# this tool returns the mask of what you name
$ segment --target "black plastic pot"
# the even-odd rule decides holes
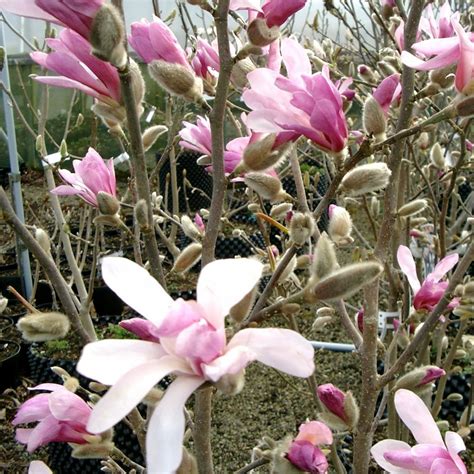
[[[14,323],[12,318],[5,316],[0,316],[0,335],[2,335],[9,331],[13,328]]]
[[[51,306],[53,300],[50,286],[46,283],[40,282],[38,285],[35,297],[35,307],[48,305]],[[19,276],[15,275],[8,276],[0,276],[0,293],[7,294],[7,287],[11,286],[17,290],[22,296],[24,296],[22,280]]]
[[[16,342],[4,339],[0,339],[0,392],[9,387],[15,386],[18,380],[19,375],[20,357],[21,346]]]
[[[105,286],[95,287],[93,294],[93,301],[96,312],[98,316],[104,316],[113,314],[118,315],[122,313],[124,308],[124,303],[109,287]]]
[[[450,423],[454,424],[460,419],[463,412],[469,402],[470,390],[470,381],[468,375],[460,374],[454,374],[449,377],[447,381],[444,393],[444,400],[442,403],[439,417],[450,422]],[[446,400],[447,396],[454,393],[462,395],[463,399],[458,401]]]

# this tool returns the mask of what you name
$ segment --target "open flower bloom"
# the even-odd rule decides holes
[[[9,12],[22,16],[40,19],[58,24],[70,28],[86,39],[89,37],[92,22],[97,12],[105,1],[103,0],[0,0],[0,9]]]
[[[462,439],[457,433],[450,431],[446,433],[444,442],[437,426],[429,410],[421,399],[411,391],[405,389],[401,389],[396,392],[394,399],[397,412],[400,418],[410,431],[418,444],[413,447],[402,441],[390,439],[380,441],[371,448],[371,453],[378,465],[389,473],[404,474],[467,474],[467,470],[458,453],[466,448]]]
[[[457,36],[453,37],[432,39],[418,42],[412,46],[413,50],[421,56],[432,58],[425,61],[406,51],[403,51],[401,56],[402,62],[407,66],[419,70],[428,71],[428,70],[444,68],[453,64],[457,63],[455,82],[455,86],[458,92],[468,95],[473,94],[474,84],[474,33],[467,33],[460,24],[458,19],[458,15],[453,15],[451,22]]]
[[[53,51],[49,53],[35,52],[30,54],[31,58],[42,67],[59,75],[57,76],[33,76],[36,81],[53,86],[76,89],[92,97],[97,101],[92,109],[111,126],[115,123],[119,123],[125,119],[125,111],[121,102],[120,79],[116,68],[107,62],[101,60],[92,55],[90,43],[71,29],[65,29],[60,33],[58,38],[50,38],[46,39],[47,44]],[[137,72],[134,76],[133,82],[136,100],[139,107],[144,93],[144,88],[141,76]]]
[[[169,374],[177,375],[151,416],[147,433],[147,468],[149,472],[172,473],[180,466],[185,423],[183,408],[188,397],[203,383],[220,381],[223,376],[238,376],[249,363],[255,360],[298,377],[308,377],[314,370],[313,349],[310,343],[296,332],[284,329],[245,329],[237,332],[230,341],[226,341],[224,319],[230,309],[250,292],[259,279],[262,271],[262,264],[252,259],[219,260],[206,265],[200,274],[197,285],[197,301],[173,300],[147,271],[133,262],[123,258],[112,257],[104,259],[102,266],[103,277],[108,286],[122,298],[127,304],[154,324],[159,343],[140,340],[103,340],[86,345],[77,367],[79,373],[112,387],[94,408],[87,427],[92,433],[101,433],[116,424],[132,410],[162,378]]]
[[[33,390],[45,390],[49,392],[36,395],[21,405],[12,423],[15,425],[39,422],[35,428],[17,428],[16,433],[16,441],[27,445],[28,452],[32,452],[38,448],[51,442],[69,442],[83,445],[87,442],[83,435],[90,435],[86,428],[92,409],[84,400],[61,385],[50,383],[45,383],[30,389]]]
[[[216,78],[220,69],[220,61],[217,49],[217,45],[212,45],[207,41],[201,38],[200,37],[197,41],[195,54],[191,61],[191,65],[196,75],[204,79]]]
[[[411,253],[408,247],[402,245],[398,247],[397,258],[400,267],[406,276],[413,291],[413,305],[416,310],[423,310],[432,311],[443,296],[448,286],[448,281],[439,281],[455,266],[459,259],[459,255],[455,253],[449,255],[442,259],[436,266],[433,272],[428,275],[421,285],[417,275],[415,262]],[[458,299],[454,298],[447,307],[452,309],[458,305]]]
[[[291,444],[287,454],[288,460],[295,466],[303,471],[312,474],[326,473],[328,469],[328,463],[325,455],[319,447],[322,444],[331,444],[333,440],[332,432],[324,423],[317,421],[310,421],[303,424],[299,428],[299,433]]]
[[[328,69],[324,68],[322,73],[312,74],[310,61],[303,47],[292,39],[283,39],[281,43],[281,51],[288,77],[284,77],[276,71],[266,68],[259,68],[247,75],[251,87],[243,93],[243,100],[252,110],[248,115],[247,126],[256,132],[285,134],[286,141],[292,141],[303,135],[312,140],[315,145],[327,152],[337,154],[345,149],[348,136],[348,131],[343,109],[343,100],[339,91],[330,79]]]
[[[116,182],[113,159],[104,162],[102,158],[93,148],[89,148],[88,152],[82,160],[73,160],[74,173],[64,169],[60,169],[59,173],[61,177],[66,184],[54,188],[51,192],[57,195],[77,195],[93,207],[98,207],[97,194],[100,192],[104,192],[116,198]]]

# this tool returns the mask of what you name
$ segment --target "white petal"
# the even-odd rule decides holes
[[[453,461],[456,465],[459,470],[462,474],[467,474],[467,470],[462,460],[458,454],[461,451],[467,450],[464,442],[460,435],[456,432],[448,431],[445,435],[445,440],[448,451]]]
[[[142,267],[130,260],[124,258],[114,257],[103,258],[102,265],[102,272],[103,278],[107,285],[128,305],[144,317],[158,325],[172,303],[172,299],[155,279]]]
[[[228,313],[231,307],[243,299],[252,289],[258,281],[261,275],[263,265],[256,260],[250,259],[225,259],[212,262],[204,267],[199,276],[197,287],[197,302],[205,309],[207,321],[216,328],[220,328],[224,326],[224,318]]]
[[[44,462],[39,460],[35,460],[30,463],[28,471],[28,474],[52,474],[51,470]]]
[[[80,359],[77,365],[78,372],[87,377],[97,381],[106,385],[113,385],[124,375],[130,370],[147,362],[152,360],[156,360],[167,354],[161,346],[157,343],[138,340],[117,340],[105,340],[89,343],[84,348]]]
[[[398,263],[401,269],[406,276],[412,289],[414,294],[418,292],[420,288],[420,284],[419,280],[417,276],[416,266],[411,252],[409,248],[405,246],[400,245],[397,252],[397,257]]]
[[[257,355],[254,351],[244,346],[235,346],[229,350],[223,355],[215,359],[210,364],[202,364],[201,367],[206,378],[214,382],[218,381],[224,374],[235,374],[245,367],[251,362],[256,359]]]
[[[100,433],[107,430],[113,426],[126,416],[135,406],[139,404],[152,388],[165,376],[175,371],[186,371],[187,367],[184,361],[173,356],[164,356],[161,359],[149,362],[133,369],[124,375],[99,401],[94,407],[86,428],[92,433]]]
[[[269,366],[298,377],[308,377],[314,372],[314,350],[311,344],[302,336],[296,332],[288,329],[264,328],[266,329],[245,329],[240,331],[232,338],[227,347],[230,349],[237,346],[244,346],[255,353],[255,359]]]
[[[182,455],[182,448],[185,426],[185,420],[183,411],[187,399],[205,380],[198,377],[179,376],[167,389],[164,396],[154,411],[149,423],[146,442],[147,462],[147,471],[150,473],[170,474],[174,473],[181,463]]]
[[[370,450],[373,457],[379,466],[385,470],[390,473],[399,474],[407,474],[407,469],[398,467],[394,465],[387,461],[384,457],[384,452],[395,451],[410,451],[411,447],[406,443],[401,441],[390,439],[386,439],[375,444]]]

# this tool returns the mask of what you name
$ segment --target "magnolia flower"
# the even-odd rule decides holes
[[[173,300],[147,271],[133,262],[122,258],[111,257],[104,259],[102,266],[103,277],[108,286],[132,308],[155,325],[154,335],[159,338],[159,343],[140,340],[103,340],[86,345],[77,367],[80,373],[101,383],[112,386],[105,396],[95,406],[87,427],[93,433],[101,433],[116,424],[132,410],[163,377],[173,373],[177,377],[166,391],[151,417],[147,432],[147,468],[149,472],[173,472],[180,466],[185,423],[183,408],[188,397],[205,382],[223,382],[243,375],[243,370],[251,361],[256,360],[294,376],[307,377],[314,371],[313,349],[310,343],[296,332],[284,329],[245,329],[237,332],[230,341],[226,341],[224,319],[231,308],[248,294],[261,277],[262,263],[250,259],[220,260],[206,265],[200,274],[197,285],[197,301]]]
[[[282,25],[288,20],[288,18],[300,10],[305,6],[307,0],[266,0],[262,6],[260,15],[258,16],[263,18],[269,28],[276,26],[280,27]]]
[[[404,389],[400,389],[395,394],[394,400],[398,415],[411,432],[418,444],[413,447],[402,441],[390,439],[384,440],[374,445],[371,449],[372,455],[379,466],[390,473],[405,474],[444,474],[448,473],[457,474],[467,474],[467,470],[458,453],[466,448],[462,439],[457,433],[450,431],[446,433],[444,443],[437,426],[429,410],[421,399],[411,391]]]
[[[87,403],[78,396],[71,392],[61,385],[50,383],[44,383],[29,390],[45,390],[49,392],[36,395],[21,405],[13,421],[13,425],[25,424],[39,421],[38,425],[34,428],[17,428],[16,433],[16,441],[27,445],[28,452],[32,452],[38,448],[51,442],[67,442],[79,444],[87,443],[85,437],[91,433],[85,428],[92,410]]]
[[[97,12],[105,1],[103,0],[0,0],[0,6],[2,10],[23,16],[40,19],[58,24],[64,26],[73,30],[87,40],[89,37],[90,31],[93,20]]]
[[[377,101],[384,113],[386,117],[391,105],[399,100],[401,93],[400,74],[395,73],[385,78],[372,93],[373,98]]]
[[[312,474],[326,473],[328,470],[328,463],[325,455],[319,447],[322,444],[331,444],[333,439],[331,430],[322,422],[314,421],[309,421],[299,426],[299,433],[291,444],[287,454],[287,458],[294,466],[303,471]]]
[[[104,192],[111,196],[116,197],[116,183],[113,159],[109,159],[106,163],[97,152],[93,148],[89,148],[88,152],[82,160],[73,160],[74,174],[65,169],[60,169],[59,173],[61,177],[66,184],[54,188],[51,192],[57,195],[77,195],[93,207],[98,207],[98,203],[97,196],[99,192]]]
[[[398,263],[401,269],[406,276],[413,291],[413,305],[416,310],[423,310],[432,311],[443,296],[448,286],[448,281],[439,281],[456,265],[460,256],[456,253],[451,254],[442,259],[436,266],[433,272],[428,275],[421,285],[417,275],[415,262],[411,253],[408,247],[402,245],[398,247],[397,256]],[[458,299],[454,298],[448,306],[451,309],[458,305]]]
[[[337,154],[345,149],[348,136],[348,132],[344,114],[341,94],[329,78],[329,70],[325,67],[322,73],[312,74],[310,61],[304,49],[294,39],[284,39],[281,43],[281,51],[288,78],[271,69],[259,68],[247,75],[251,87],[243,93],[243,101],[253,110],[248,114],[247,124],[254,132],[276,133],[280,135],[279,142],[295,140],[303,135],[312,140],[315,145],[327,152]]]
[[[205,40],[200,37],[197,41],[195,54],[191,61],[191,65],[196,75],[204,79],[212,79],[216,77],[220,69],[220,61],[218,52],[215,47]]]

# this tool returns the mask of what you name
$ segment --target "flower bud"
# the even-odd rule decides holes
[[[243,161],[247,168],[253,171],[262,171],[275,165],[280,160],[280,154],[278,150],[272,151],[276,138],[276,134],[272,133],[265,136],[261,139],[248,145],[245,149],[243,155]]]
[[[178,273],[185,273],[190,269],[201,259],[202,253],[202,245],[199,243],[192,243],[185,248],[178,256],[175,261],[172,270]]]
[[[328,412],[339,418],[347,427],[352,428],[357,424],[359,416],[359,409],[355,400],[351,392],[344,392],[332,384],[326,384],[318,386],[317,393],[318,397]]]
[[[331,316],[320,316],[322,317],[317,317],[314,321],[311,328],[313,332],[315,332],[321,330],[328,324],[333,321]]]
[[[303,246],[313,233],[315,226],[314,218],[308,213],[301,213],[299,212],[294,214],[290,222],[289,231],[289,235],[294,244],[298,246]]]
[[[2,314],[5,310],[7,308],[8,302],[9,300],[2,295],[0,293],[0,314]]]
[[[244,59],[240,60],[235,63],[232,69],[231,76],[231,81],[233,85],[237,88],[242,89],[247,86],[248,82],[247,77],[248,73],[249,73],[256,69],[254,62],[249,58]]]
[[[369,95],[364,103],[363,112],[363,123],[365,131],[369,135],[373,135],[376,143],[383,141],[386,137],[385,133],[386,131],[386,120],[384,112],[378,101],[373,96]]]
[[[371,163],[356,167],[347,173],[342,180],[340,189],[353,196],[357,196],[380,190],[384,188],[388,185],[391,172],[387,165],[384,163]]]
[[[289,203],[281,203],[271,207],[270,214],[270,216],[274,219],[276,220],[284,218],[287,214],[288,212],[292,210],[293,204]]]
[[[64,387],[69,391],[73,393],[75,393],[78,389],[80,386],[79,380],[77,378],[73,377],[68,377],[64,382]]]
[[[269,28],[264,18],[255,18],[249,25],[247,30],[248,38],[251,44],[258,47],[264,47],[270,45],[274,41],[280,36],[280,31],[277,25]]]
[[[158,125],[147,128],[142,135],[142,140],[143,146],[145,151],[149,150],[160,136],[168,131],[168,127],[161,125]]]
[[[339,268],[333,242],[329,238],[325,232],[323,232],[317,242],[314,254],[312,268],[311,277],[315,283],[329,275]]]
[[[124,121],[126,117],[126,113],[124,107],[120,106],[115,106],[109,105],[101,102],[97,102],[92,105],[91,109],[104,123],[109,129],[111,129],[120,136],[120,124]]]
[[[281,311],[284,315],[288,316],[297,314],[301,309],[301,306],[297,303],[286,303],[281,307]]]
[[[20,318],[17,324],[17,328],[22,332],[22,337],[26,340],[32,342],[40,342],[65,338],[70,328],[70,321],[66,315],[56,312],[50,312],[48,313],[33,313]]]
[[[429,147],[430,143],[430,138],[428,133],[426,132],[421,132],[417,140],[418,147],[423,150],[425,150]]]
[[[113,216],[118,213],[120,209],[120,205],[119,201],[115,197],[108,193],[100,190],[97,194],[97,200],[100,213],[104,215],[108,215]]]
[[[235,322],[239,323],[243,321],[249,313],[254,304],[257,293],[257,286],[255,286],[250,292],[245,295],[243,299],[232,307],[229,311],[229,315]]]
[[[199,240],[203,237],[200,231],[188,215],[183,215],[181,218],[181,222],[183,231],[186,236],[193,240]]]
[[[332,240],[338,245],[343,245],[351,243],[353,240],[350,235],[352,230],[352,222],[350,214],[345,208],[331,204],[329,207],[329,224],[328,233]]]
[[[395,385],[394,390],[397,390],[402,388],[411,390],[415,390],[421,388],[425,388],[424,386],[429,383],[447,374],[443,369],[436,366],[424,366],[422,367],[418,367],[399,378]]]
[[[180,64],[172,63],[162,60],[155,60],[148,64],[149,72],[152,78],[163,88],[170,93],[176,95],[181,96],[192,102],[202,102],[203,83],[201,79],[196,77],[190,69]]]
[[[309,291],[310,296],[318,300],[331,300],[350,297],[362,288],[370,283],[378,277],[383,272],[383,266],[376,261],[365,262],[357,263],[341,268],[320,281],[312,288]]]
[[[377,78],[373,71],[369,66],[362,64],[357,67],[357,70],[360,77],[364,80],[375,83],[377,82]]]
[[[51,244],[49,236],[45,230],[39,228],[35,228],[35,239],[43,250],[49,255],[51,254]]]
[[[97,57],[112,64],[120,69],[124,68],[127,62],[128,56],[124,46],[125,34],[125,30],[123,20],[120,13],[114,5],[104,3],[97,12],[92,22],[89,40],[92,47],[92,53]]]
[[[63,159],[69,156],[67,145],[67,142],[64,140],[62,140],[60,145],[59,152],[62,159]]]
[[[474,96],[470,94],[470,96],[462,100],[456,104],[456,111],[458,116],[463,117],[469,117],[473,115],[474,115]],[[474,80],[473,82],[473,89],[474,87]]]
[[[215,387],[221,392],[226,395],[234,396],[241,392],[244,386],[245,382],[245,370],[243,369],[238,372],[234,374],[226,374],[221,377],[218,381],[214,383]]]
[[[312,256],[310,255],[298,255],[297,258],[296,268],[299,269],[305,269],[309,267],[312,263]]]
[[[134,216],[140,227],[141,231],[148,229],[150,224],[149,221],[148,205],[145,199],[139,199],[135,205],[134,212]]]
[[[272,202],[277,202],[291,197],[283,190],[280,180],[277,178],[261,172],[249,172],[244,177],[244,181],[247,186],[258,194],[264,199],[268,199]]]
[[[427,199],[418,199],[413,201],[402,206],[398,211],[398,215],[401,217],[408,217],[419,213],[425,210],[428,205]]]
[[[443,152],[439,143],[437,141],[432,147],[430,153],[430,160],[433,165],[437,168],[441,170],[445,169],[445,160]]]
[[[176,472],[176,474],[198,474],[197,462],[195,458],[187,449],[183,447],[183,454],[180,466]]]
[[[112,452],[114,448],[113,442],[107,441],[103,441],[101,442],[84,444],[80,445],[76,444],[72,444],[73,448],[71,455],[73,458],[80,459],[100,459],[109,457]]]

